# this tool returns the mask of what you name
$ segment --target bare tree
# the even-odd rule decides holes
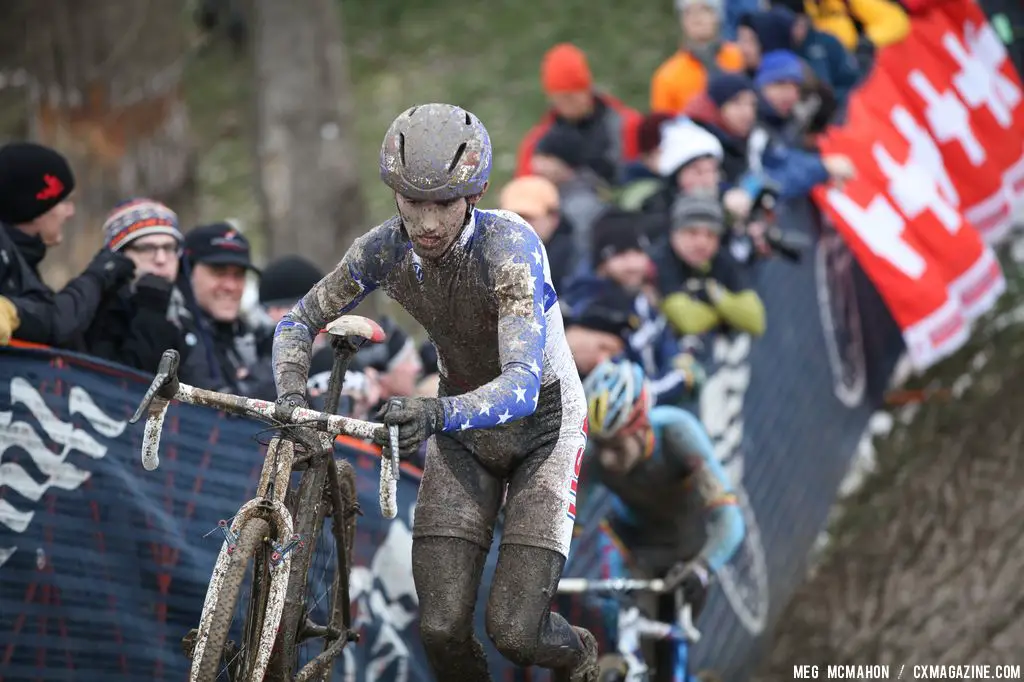
[[[115,202],[142,194],[166,201],[186,217],[192,215],[194,198],[194,155],[189,143],[188,116],[180,82],[186,49],[181,0],[7,0],[11,20],[3,30],[6,48],[0,56],[6,68],[22,68],[27,84],[30,136],[67,154],[79,182],[75,197],[78,216],[66,235],[66,244],[44,262],[48,283],[56,286],[77,273],[100,246],[102,218]]]
[[[348,68],[340,17],[334,0],[253,0],[255,25],[253,35],[257,84],[257,152],[259,185],[267,231],[268,256],[273,256],[299,252],[326,269],[332,269],[354,237],[365,231],[365,208],[358,184]]]

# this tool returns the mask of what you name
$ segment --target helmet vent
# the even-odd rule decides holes
[[[406,165],[405,150],[405,137],[404,133],[399,133],[399,142],[398,149],[400,160],[403,166]]]
[[[467,148],[467,143],[463,142],[459,146],[448,168],[448,172],[451,173],[459,163]]]
[[[419,108],[418,106],[413,106],[408,112],[408,116],[411,118]]]
[[[465,121],[467,126],[472,126],[472,120],[470,115],[469,112],[465,112]]]

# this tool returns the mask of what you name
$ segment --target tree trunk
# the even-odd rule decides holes
[[[21,0],[12,4],[20,46],[10,57],[28,72],[29,130],[32,137],[65,153],[76,175],[76,217],[65,231],[65,243],[44,260],[45,276],[50,286],[58,286],[81,271],[102,244],[101,226],[105,215],[116,202],[141,194],[169,203],[187,223],[194,215],[194,154],[189,142],[188,116],[183,96],[181,77],[186,51],[182,2],[178,0],[141,1],[131,0]]]
[[[259,188],[266,223],[268,258],[295,253],[308,257],[325,270],[333,269],[355,237],[365,231],[365,209],[358,182],[347,58],[342,37],[341,20],[333,0],[254,0],[254,40],[256,76],[257,149]]]

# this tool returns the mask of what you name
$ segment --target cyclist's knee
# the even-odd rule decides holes
[[[473,634],[473,625],[471,615],[468,619],[460,614],[448,613],[436,613],[421,612],[420,634],[422,643],[425,649],[432,651],[456,650],[461,645],[470,641]]]
[[[531,665],[535,660],[539,645],[539,629],[540,625],[533,611],[524,611],[521,606],[517,606],[517,599],[511,598],[492,598],[488,605],[486,616],[486,632],[496,649],[507,659],[516,665],[524,667]]]

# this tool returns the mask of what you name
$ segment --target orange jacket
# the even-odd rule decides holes
[[[849,50],[853,50],[858,42],[858,33],[852,17],[854,17],[862,24],[865,34],[875,46],[879,48],[902,41],[910,32],[910,23],[906,12],[899,3],[891,0],[804,0],[805,11],[816,29],[834,35]]]
[[[609,124],[617,127],[620,132],[618,155],[620,162],[635,160],[638,154],[637,139],[637,129],[642,118],[641,114],[610,95],[599,93],[595,95],[607,106],[605,115],[610,117]],[[549,110],[542,120],[528,131],[521,143],[517,155],[515,178],[531,174],[531,162],[536,145],[552,126],[556,119],[555,114]]]
[[[651,100],[650,107],[652,111],[673,114],[681,114],[691,99],[705,90],[708,78],[705,67],[687,51],[679,50],[662,64],[655,72],[651,84]],[[732,43],[724,43],[719,51],[715,61],[723,71],[741,71],[744,67],[744,60],[738,47]]]

